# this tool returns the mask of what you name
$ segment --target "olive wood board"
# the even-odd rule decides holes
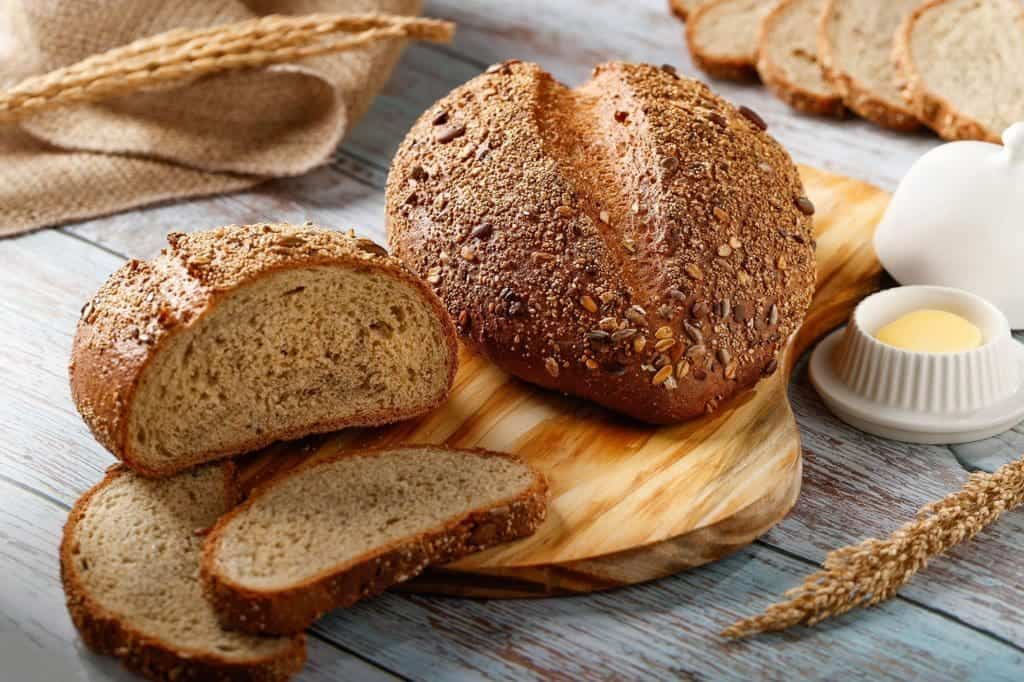
[[[310,457],[326,456],[344,449],[402,443],[442,443],[455,447],[479,447],[521,455],[546,475],[550,488],[549,517],[534,535],[431,570],[401,587],[411,591],[485,597],[530,597],[588,592],[648,581],[717,560],[747,545],[781,520],[794,505],[800,491],[802,460],[798,428],[787,397],[787,385],[795,361],[814,342],[843,322],[862,298],[879,287],[882,272],[870,241],[890,195],[866,183],[807,167],[800,168],[808,195],[816,205],[817,289],[806,321],[782,354],[779,371],[708,416],[672,426],[652,426],[626,418],[589,403],[532,386],[505,373],[463,347],[453,393],[447,403],[424,418],[378,429],[353,429],[294,443],[282,443],[245,459],[241,468],[244,489]]]

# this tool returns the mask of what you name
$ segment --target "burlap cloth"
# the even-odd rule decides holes
[[[110,213],[162,200],[225,192],[251,186],[270,177],[298,175],[326,161],[347,131],[357,122],[388,77],[402,49],[402,41],[388,40],[351,52],[309,59],[296,64],[208,77],[186,85],[42,113],[15,125],[0,125],[0,236]],[[199,28],[273,14],[380,11],[395,14],[419,14],[421,0],[0,0],[0,87],[6,88],[28,76],[44,73],[120,45],[175,28]]]

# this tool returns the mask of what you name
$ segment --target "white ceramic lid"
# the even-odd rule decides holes
[[[1020,263],[1024,260],[1024,121],[1007,128],[1003,135],[1004,145],[973,141],[961,141],[944,144],[923,155],[913,166],[900,183],[874,237],[875,250],[882,265],[899,283],[947,286],[972,292],[990,301],[1006,315],[1013,329],[1024,329],[1024,289],[1019,284]]]
[[[1024,420],[1024,347],[1012,338],[1007,318],[989,302],[965,291],[941,287],[911,286],[887,290],[868,297],[856,308],[849,325],[831,334],[816,347],[810,361],[810,379],[828,407],[841,419],[866,432],[902,441],[935,444],[950,444],[982,439],[1001,433]],[[954,353],[926,353],[902,350],[876,340],[874,335],[880,327],[910,312],[923,309],[942,309],[968,319],[981,330],[984,341],[982,347]]]

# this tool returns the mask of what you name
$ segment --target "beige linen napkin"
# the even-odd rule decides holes
[[[213,76],[173,88],[129,95],[37,114],[16,125],[0,126],[0,236],[113,212],[157,201],[243,189],[267,178],[300,174],[326,161],[343,137],[365,111],[389,75],[402,49],[401,41],[388,40],[361,49],[263,69]],[[306,14],[324,12],[419,14],[420,0],[0,0],[0,87],[8,87],[28,76],[41,74],[136,40],[175,28],[200,28],[272,14]]]

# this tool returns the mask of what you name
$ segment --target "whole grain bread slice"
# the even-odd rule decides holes
[[[748,80],[757,78],[756,62],[759,25],[762,19],[774,6],[775,0],[709,0],[699,5],[687,18],[686,32],[689,51],[693,60],[698,67],[713,77],[734,80]]]
[[[287,680],[301,669],[305,659],[305,637],[270,638],[223,630],[200,585],[199,567],[203,533],[235,502],[231,465],[210,465],[164,480],[146,479],[118,466],[76,503],[66,524],[60,554],[62,580],[72,620],[90,650],[119,658],[126,667],[153,680]]]
[[[546,516],[546,483],[540,474],[514,456],[478,450],[454,450],[439,446],[404,446],[340,454],[307,463],[256,488],[247,501],[221,519],[206,540],[201,570],[208,597],[226,626],[256,633],[299,633],[328,610],[348,606],[419,574],[429,565],[449,562],[465,555],[532,533]]]
[[[862,117],[886,128],[907,131],[918,128],[921,124],[900,93],[892,54],[896,34],[902,22],[922,0],[827,0],[817,26],[818,55],[826,78],[841,95],[847,107]]]
[[[906,19],[897,35],[894,57],[904,86],[902,93],[919,119],[947,140],[972,139],[999,142],[1003,131],[1017,121],[1024,120],[1024,4],[1016,0],[933,0],[919,7]]]
[[[818,115],[843,116],[846,110],[841,96],[824,76],[817,55],[817,41],[814,29],[826,0],[783,0],[763,18],[759,29],[757,69],[762,81],[778,97],[797,110]]]
[[[454,325],[433,291],[379,245],[354,235],[310,226],[258,224],[168,236],[170,246],[151,261],[131,260],[115,273],[84,308],[74,342],[70,372],[72,395],[80,412],[98,440],[127,465],[146,476],[166,476],[207,461],[258,449],[269,443],[352,426],[380,425],[422,415],[442,403],[450,390],[458,362]]]
[[[669,0],[669,4],[670,8],[675,15],[682,20],[686,21],[689,15],[700,5],[708,0]]]

